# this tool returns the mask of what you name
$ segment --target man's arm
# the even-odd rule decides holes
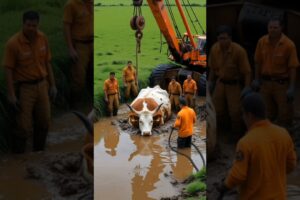
[[[50,97],[52,100],[53,101],[55,100],[57,93],[56,82],[55,84],[54,74],[52,68],[52,66],[50,62],[47,62],[46,65],[47,70],[48,74],[48,77],[49,87],[50,85],[49,89],[49,93]]]
[[[17,100],[14,88],[14,84],[13,80],[12,71],[11,69],[5,68],[5,72],[7,87],[7,91],[8,99],[9,103],[10,103],[14,105],[16,104]]]

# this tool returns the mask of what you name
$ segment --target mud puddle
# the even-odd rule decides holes
[[[71,113],[67,113],[53,119],[47,140],[46,152],[31,152],[31,141],[27,146],[27,153],[20,155],[16,155],[10,154],[6,155],[0,159],[0,199],[48,200],[49,199],[71,200],[72,199],[92,199],[93,191],[93,186],[91,181],[85,178],[82,174],[82,160],[81,149],[83,145],[85,129],[81,122]]]
[[[195,170],[188,159],[171,151],[168,145],[168,139],[171,125],[174,123],[174,117],[163,126],[156,130],[152,136],[140,136],[135,129],[126,128],[118,126],[126,121],[127,108],[123,105],[120,110],[118,117],[112,118],[104,118],[94,125],[95,136],[94,163],[94,173],[95,199],[99,200],[104,199],[117,200],[121,199],[146,200],[159,199],[165,197],[174,197],[176,200],[183,186],[181,182],[194,172]],[[205,122],[196,122],[195,130],[193,142],[198,146],[205,157],[206,153],[205,142],[202,140],[205,136]],[[198,168],[202,168],[202,162],[200,157],[194,148],[186,149],[182,152],[191,156]],[[177,133],[174,133],[172,139],[172,146],[176,146],[176,141]]]

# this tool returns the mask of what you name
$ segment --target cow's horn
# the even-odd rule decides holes
[[[162,102],[153,112],[152,110],[152,114],[154,114],[159,111],[160,107],[164,104]]]
[[[139,114],[138,113],[140,112],[137,111],[133,108],[131,108],[133,107],[128,104],[126,104],[132,112]]]
[[[89,133],[90,134],[92,135],[93,133],[93,125],[91,121],[83,114],[77,111],[71,111],[82,121]]]

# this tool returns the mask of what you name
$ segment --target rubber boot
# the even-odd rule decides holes
[[[12,152],[16,154],[21,154],[25,152],[26,146],[26,140],[25,138],[15,137],[14,136],[12,143]]]
[[[44,151],[45,149],[46,140],[47,136],[48,130],[44,129],[44,130],[35,131],[33,135],[33,151]]]

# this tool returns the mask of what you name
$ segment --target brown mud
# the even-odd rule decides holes
[[[94,125],[95,137],[94,162],[95,200],[106,199],[114,200],[123,199],[143,200],[162,199],[183,199],[182,189],[185,185],[183,181],[192,174],[195,170],[188,159],[171,151],[168,145],[168,139],[171,125],[174,123],[175,115],[164,125],[156,129],[151,136],[142,136],[136,132],[139,131],[128,126],[126,116],[129,109],[123,104],[120,109],[118,117],[108,118],[104,118]],[[204,121],[200,123],[200,119],[195,126],[193,141],[206,158],[206,146],[204,141],[206,129]],[[190,155],[199,169],[203,166],[200,156],[194,148],[192,149],[183,149],[184,153]],[[172,146],[176,147],[177,131],[172,134]]]
[[[84,141],[84,136],[87,132],[85,128],[78,118],[73,113],[66,113],[54,119],[53,119],[47,140],[47,144],[46,151],[42,152],[31,152],[31,141],[28,142],[26,153],[20,155],[8,154],[0,158],[0,199],[46,200],[51,199],[67,200],[76,199],[93,199],[93,185],[91,181],[83,176],[83,170],[82,163],[83,159],[81,151]]]

